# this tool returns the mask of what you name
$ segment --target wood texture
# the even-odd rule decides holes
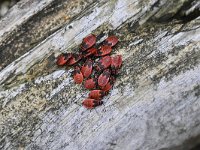
[[[187,150],[200,143],[200,46],[200,33],[199,2],[190,0],[180,0],[168,2],[167,0],[113,0],[109,1],[103,0],[99,1],[87,0],[50,0],[46,1],[20,0],[0,22],[0,131],[0,149],[71,149],[85,149],[89,150],[98,149],[152,150],[165,149]],[[105,105],[90,111],[80,106],[82,100],[87,97],[88,91],[81,86],[74,84],[71,76],[72,68],[58,68],[55,64],[55,58],[62,52],[71,52],[77,51],[82,38],[91,32],[100,36],[100,42],[110,34],[116,34],[120,40],[113,53],[123,54],[123,67],[113,89],[109,95],[104,98]]]

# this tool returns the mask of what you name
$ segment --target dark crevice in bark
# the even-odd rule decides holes
[[[191,149],[192,150],[200,150],[200,144],[198,144],[198,145]]]
[[[66,23],[70,23],[70,22],[80,18],[81,17],[82,17],[86,12],[91,13],[87,11],[98,2],[93,2],[90,6],[89,3],[84,5],[82,9],[83,9],[81,15],[80,13],[68,14],[70,9],[73,9],[70,7],[76,7],[74,6],[73,5],[73,1],[71,1],[67,2],[72,5],[65,5],[66,0],[56,0],[58,1],[54,1],[38,13],[34,15],[16,29],[7,35],[7,36],[0,44],[0,70],[1,70],[14,60],[18,58],[30,50],[42,41],[63,27]],[[65,16],[61,16],[65,14],[67,18],[69,14],[71,18],[64,19]],[[63,14],[60,12],[63,11]]]
[[[190,21],[195,19],[200,16],[200,5],[195,8],[191,13],[187,14],[186,15],[186,11],[190,9],[192,6],[193,8],[194,3],[196,3],[198,2],[193,0],[185,3],[184,3],[180,10],[178,11],[174,17],[175,19],[182,20],[183,23],[191,22]]]
[[[161,12],[160,11],[163,7],[163,10],[165,6],[166,8],[165,4],[163,5],[160,4],[160,0],[158,0],[153,6],[152,4],[151,10],[154,10],[155,8],[159,8],[155,14],[155,15],[158,13],[164,14],[159,17],[159,18],[154,17],[154,15],[147,21],[151,21],[161,23],[166,23],[172,21],[174,19],[176,19],[182,21],[182,23],[186,23],[191,21],[192,20],[193,20],[199,16],[200,16],[200,5],[199,5],[197,0],[193,0],[185,1],[181,7],[175,13]],[[192,11],[188,13],[187,11],[192,8],[193,6],[194,8],[194,10],[190,10]]]

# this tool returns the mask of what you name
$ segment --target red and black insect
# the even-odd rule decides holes
[[[121,55],[117,55],[111,58],[111,70],[112,74],[116,75],[117,74],[118,74],[120,67],[121,69],[122,63],[122,56]]]
[[[101,75],[99,76],[98,80],[98,84],[100,87],[104,87],[108,82],[111,74],[109,69],[105,69]]]
[[[75,82],[75,83],[80,84],[83,82],[83,76],[80,70],[80,67],[76,66],[74,72],[73,78]]]
[[[85,88],[90,90],[91,89],[95,89],[97,85],[97,79],[95,78],[89,78],[91,79],[87,79],[84,84],[84,86]]]
[[[85,58],[89,57],[90,56],[95,55],[97,53],[97,49],[95,48],[91,48],[87,50],[87,52],[82,56]]]
[[[97,49],[97,54],[96,52],[95,56],[104,56],[110,54],[112,50],[111,46],[104,45],[102,46],[101,47],[98,51]]]
[[[57,62],[56,62],[58,66],[62,66],[65,65],[72,56],[72,54],[70,53],[64,53],[60,55],[57,57]]]
[[[107,95],[108,93],[112,88],[116,79],[114,78],[116,77],[111,76],[109,82],[103,87],[100,88],[103,90]]]
[[[74,65],[75,64],[82,59],[82,54],[74,54],[76,53],[72,54],[72,56],[69,60],[67,64],[68,65]]]
[[[105,97],[105,92],[102,90],[92,90],[91,92],[90,90],[89,97],[89,98],[97,100],[101,100],[103,97],[104,95]]]
[[[86,37],[83,40],[80,46],[81,53],[80,54],[72,53],[64,53],[58,56],[56,61],[57,65],[61,66],[66,65],[70,65],[68,66],[74,65],[74,66],[73,77],[75,83],[80,84],[84,81],[84,77],[88,79],[84,82],[84,87],[87,89],[91,90],[87,99],[85,99],[82,103],[82,105],[88,109],[91,109],[103,104],[102,98],[109,93],[109,92],[112,88],[114,84],[116,75],[117,75],[122,65],[122,57],[123,56],[119,55],[112,57],[110,55],[112,49],[118,42],[118,38],[115,36],[110,36],[104,40],[104,42],[99,45],[94,46],[96,42],[96,36],[92,34],[91,34]],[[94,60],[96,57],[100,57],[96,63],[96,65],[94,65]],[[82,66],[79,66],[75,65],[79,62],[84,63]],[[98,50],[94,47],[100,47]]]
[[[83,106],[88,109],[92,109],[103,104],[103,101],[101,101],[93,99],[85,99],[82,103]]]
[[[109,67],[110,67],[111,63],[111,57],[109,56],[105,56],[101,58],[97,63],[95,67],[97,71],[103,70]]]
[[[83,39],[81,46],[80,46],[82,51],[84,51],[92,47],[96,42],[96,36],[92,34],[89,35]]]
[[[115,46],[118,42],[118,38],[115,36],[109,36],[108,39],[107,37],[103,43],[105,45],[111,46],[111,47]]]
[[[83,66],[82,65],[81,71],[84,77],[87,78],[91,75],[92,72],[93,62],[90,57],[89,59],[87,59]]]

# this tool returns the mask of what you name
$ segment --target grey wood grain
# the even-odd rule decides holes
[[[170,2],[163,0],[131,0],[94,1],[90,0],[84,1],[79,0],[73,1],[57,0],[41,1],[23,0],[14,6],[6,16],[0,22],[5,27],[0,26],[0,52],[1,56],[0,73],[0,149],[49,149],[53,150],[64,149],[84,149],[88,150],[101,149],[149,150],[172,149],[189,150],[200,142],[200,57],[200,19],[197,14],[199,7],[198,1],[181,0]],[[71,76],[72,68],[60,68],[55,65],[55,59],[62,52],[76,52],[83,37],[92,32],[101,36],[101,41],[111,34],[118,35],[120,43],[114,48],[113,54],[121,54],[123,58],[123,65],[119,76],[110,94],[103,99],[104,105],[91,111],[87,110],[80,105],[83,99],[87,97],[88,91],[81,86],[75,85]],[[13,20],[14,13],[17,20]]]

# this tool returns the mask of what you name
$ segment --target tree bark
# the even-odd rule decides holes
[[[44,1],[26,0],[20,0],[0,22],[0,130],[0,149],[43,149],[60,150],[68,149],[72,150],[81,149],[91,150],[95,149],[156,150],[165,149],[188,150],[200,143],[200,21],[200,2],[196,0],[175,0],[171,1],[163,0],[97,0],[48,0]],[[75,85],[71,76],[72,68],[60,68],[56,66],[55,59],[62,52],[77,52],[82,39],[90,33],[98,35],[99,41],[103,41],[107,36],[113,34],[119,37],[119,43],[114,49],[114,54],[121,54],[123,58],[123,65],[119,76],[110,94],[103,99],[105,105],[98,107],[91,111],[87,110],[80,105],[83,99],[87,97],[88,92],[81,86]]]

